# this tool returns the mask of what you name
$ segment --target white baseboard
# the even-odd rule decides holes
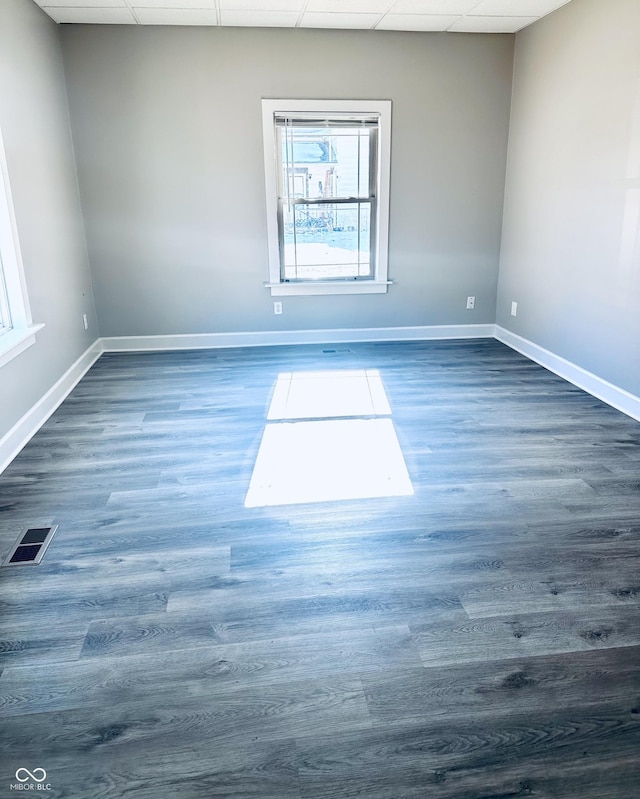
[[[0,440],[0,474],[5,469],[59,406],[104,351],[99,338],[90,346],[47,392]]]
[[[413,326],[401,327],[348,329],[333,329],[223,333],[143,336],[106,337],[101,340],[105,352],[145,351],[193,349],[309,344],[322,343],[351,343],[371,341],[390,341],[446,339],[483,338],[494,337],[494,324],[474,325]]]
[[[495,325],[495,338],[595,397],[599,399],[636,420],[640,422],[640,398],[565,359],[526,339],[500,326]]]

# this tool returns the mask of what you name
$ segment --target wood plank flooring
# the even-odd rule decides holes
[[[0,797],[15,795],[17,769],[46,769],[49,796],[83,799],[535,799],[638,799],[640,795],[640,425],[491,339],[104,355],[0,479],[0,557],[4,557],[24,526],[60,525],[41,565],[0,570]],[[415,491],[415,496],[249,508],[244,503],[277,376],[280,372],[379,369],[392,410],[393,421]]]

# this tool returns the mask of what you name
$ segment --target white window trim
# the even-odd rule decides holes
[[[385,100],[370,101],[366,100],[292,100],[262,99],[262,106],[269,270],[269,281],[265,283],[272,296],[356,294],[386,293],[391,282],[388,278],[389,197],[390,191],[391,127],[391,101]],[[302,115],[319,113],[326,114],[379,114],[378,141],[379,148],[377,213],[376,274],[373,280],[285,282],[281,278],[281,271],[277,214],[277,163],[276,140],[274,118],[279,114]]]
[[[45,325],[33,323],[28,298],[23,265],[11,192],[8,170],[2,135],[0,130],[0,246],[1,266],[4,277],[11,325],[0,332],[0,367],[21,353],[35,342],[37,332]]]

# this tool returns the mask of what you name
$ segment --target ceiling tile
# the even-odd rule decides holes
[[[215,10],[216,6],[216,0],[134,0],[130,4],[136,8],[147,8],[171,10]]]
[[[450,32],[474,32],[497,33],[514,33],[524,27],[537,21],[538,17],[500,17],[488,16],[484,17],[476,16],[467,16],[461,18],[449,28]]]
[[[135,24],[136,21],[131,12],[128,8],[121,7],[101,8],[46,7],[45,10],[50,17],[59,23],[115,24]]]
[[[533,16],[540,17],[549,13],[570,1],[568,0],[482,0],[471,12],[473,16],[503,16],[507,17],[522,16]]]
[[[376,29],[386,30],[425,31],[442,31],[446,30],[458,19],[458,15],[447,16],[441,15],[413,14],[399,14],[391,13],[384,16],[380,23],[376,27]]]
[[[367,29],[373,27],[379,18],[379,14],[353,13],[305,13],[301,23],[301,27],[326,28]]]
[[[46,9],[58,7],[73,8],[100,8],[115,7],[122,8],[127,6],[125,0],[38,0],[37,4],[41,7]]]
[[[392,0],[309,0],[306,10],[310,13],[317,12],[342,13],[371,13],[380,14],[387,11]]]
[[[389,11],[394,14],[404,13],[417,14],[456,15],[465,14],[478,4],[478,0],[397,0]]]
[[[267,11],[271,12],[284,11],[293,11],[300,12],[304,5],[304,0],[220,0],[219,5],[222,10],[257,11]]]
[[[141,24],[156,25],[206,25],[213,26],[217,25],[217,18],[216,11],[211,9],[186,9],[152,8],[134,7],[134,12]]]
[[[239,10],[221,10],[221,25],[227,26],[270,27],[295,27],[300,12],[275,11],[271,12],[267,11]]]

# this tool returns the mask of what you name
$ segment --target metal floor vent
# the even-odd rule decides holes
[[[53,526],[45,527],[29,528],[20,535],[2,565],[2,567],[9,566],[32,565],[40,563],[56,531],[58,526]]]

